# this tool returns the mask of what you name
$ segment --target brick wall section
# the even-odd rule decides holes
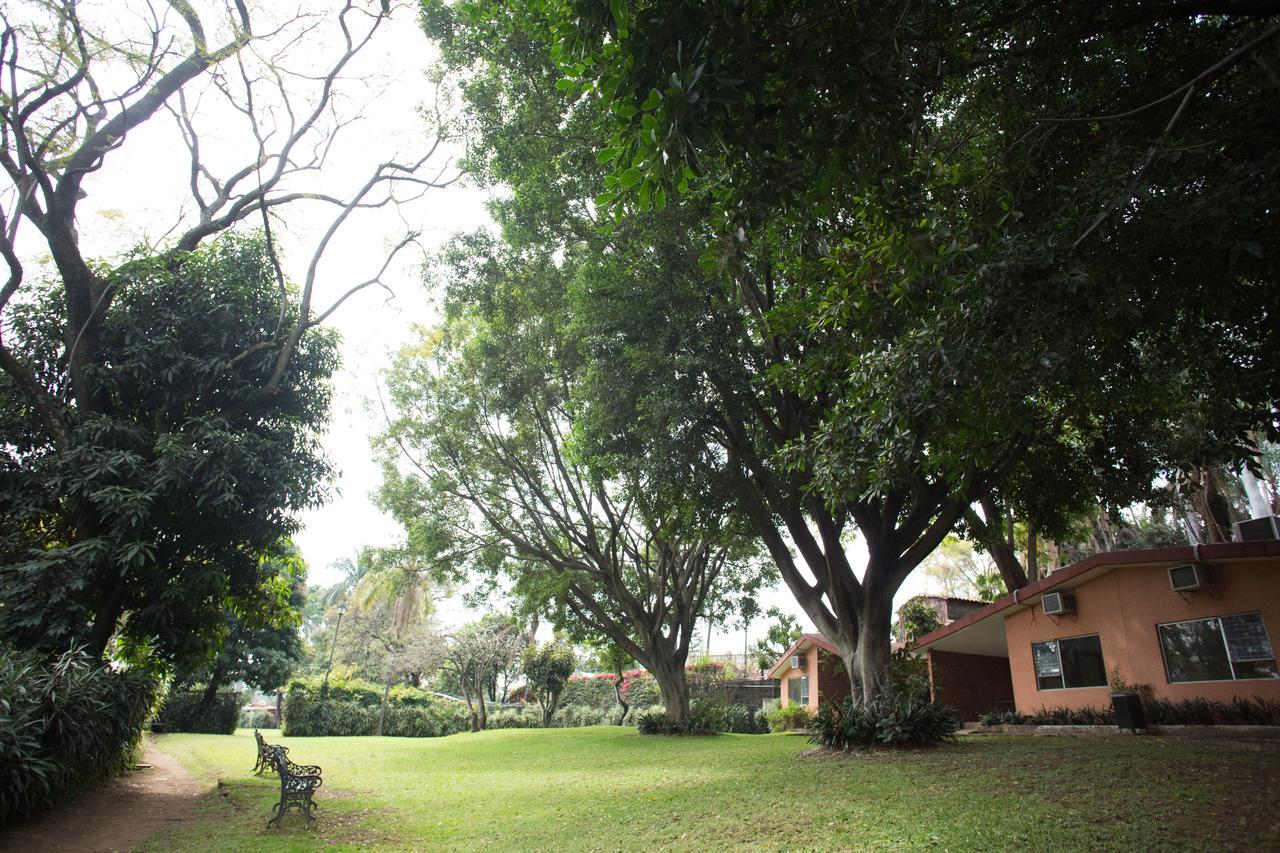
[[[819,658],[819,698],[821,703],[833,703],[841,701],[850,695],[849,679],[842,660],[838,656],[820,649]]]
[[[998,704],[1011,709],[1014,698],[1009,660],[1005,658],[932,650],[928,650],[928,666],[934,701],[942,702],[955,708],[964,722],[976,721],[981,714],[991,711]]]

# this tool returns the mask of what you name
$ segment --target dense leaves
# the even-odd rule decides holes
[[[305,335],[279,392],[263,399],[259,392],[273,369],[275,344],[290,319],[261,238],[229,236],[187,255],[138,259],[113,273],[115,296],[102,322],[100,341],[105,360],[91,372],[97,397],[109,404],[103,412],[87,412],[73,404],[60,358],[61,304],[50,290],[37,302],[15,307],[10,342],[40,356],[37,378],[61,403],[69,437],[61,446],[39,428],[36,414],[8,377],[0,377],[0,411],[6,434],[0,465],[0,634],[21,646],[49,650],[75,639],[91,639],[101,651],[122,613],[129,615],[119,630],[127,648],[165,661],[197,665],[227,632],[227,610],[252,623],[280,599],[261,592],[277,572],[261,557],[297,527],[297,511],[321,499],[330,470],[317,441],[327,417],[330,374],[335,365],[335,336],[320,329]]]
[[[156,701],[158,684],[144,670],[117,671],[104,666],[79,649],[68,650],[49,661],[37,654],[0,646],[0,824],[35,808],[54,806],[83,788],[126,768]]]
[[[557,110],[559,121],[536,121],[531,107],[503,115],[490,97],[469,100],[490,131],[479,146],[485,175],[513,184],[507,241],[580,258],[601,246],[570,306],[592,365],[582,451],[622,468],[659,469],[731,501],[766,545],[802,608],[833,641],[867,697],[887,675],[890,601],[908,574],[953,530],[993,549],[1002,541],[996,523],[1012,512],[1038,532],[1061,537],[1090,506],[1121,504],[1147,496],[1155,478],[1250,455],[1251,431],[1274,432],[1277,401],[1278,121],[1275,73],[1247,74],[1245,62],[1276,68],[1278,31],[1263,7],[1226,3],[1216,16],[1164,5],[1036,4],[1013,10],[996,3],[914,5],[889,16],[873,4],[574,2],[544,2],[527,14],[488,3],[465,3],[453,20],[433,2],[425,19],[491,93]],[[590,198],[611,213],[609,234],[593,238],[541,216],[550,209],[570,213]],[[854,573],[841,540],[856,528],[870,554],[865,574]],[[710,446],[730,461],[734,477],[694,478]],[[548,87],[544,66],[527,59],[531,43],[543,45],[559,79]],[[516,134],[544,128],[552,142],[520,149]],[[1026,584],[1023,567],[999,560],[1006,585]],[[497,39],[515,32],[520,50],[510,57],[496,51]]]

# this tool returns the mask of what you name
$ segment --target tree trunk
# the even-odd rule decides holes
[[[614,682],[615,696],[618,703],[622,708],[622,713],[619,720],[619,725],[624,725],[629,711],[629,704],[624,700],[622,690],[624,679],[623,671],[620,667],[616,673],[616,679]]]
[[[93,657],[99,659],[103,658],[108,644],[115,632],[116,626],[123,612],[125,584],[121,569],[116,569],[106,594],[95,616],[90,638],[86,650]]]
[[[559,694],[549,694],[545,700],[539,696],[539,702],[543,711],[543,728],[550,728],[554,714],[558,705]]]
[[[667,716],[672,722],[684,723],[688,721],[689,713],[689,692],[683,664],[666,659],[654,659],[651,670],[658,684]]]
[[[474,731],[481,731],[487,728],[487,713],[484,689],[484,684],[476,683],[476,695],[477,701],[476,705],[477,711],[476,721],[477,727]]]
[[[875,698],[890,679],[889,667],[891,654],[890,641],[890,629],[892,618],[892,595],[873,588],[867,588],[866,593],[859,617],[859,637],[855,655],[858,679],[861,689],[861,699],[865,702]]]
[[[225,676],[225,669],[219,664],[214,667],[201,699],[201,705],[208,706],[213,702]]]

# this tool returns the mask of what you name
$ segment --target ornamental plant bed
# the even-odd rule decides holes
[[[1133,735],[1132,731],[1118,728],[1114,725],[1032,725],[1002,724],[965,729],[959,733],[965,736],[1021,735],[1028,736],[1057,736],[1090,735],[1104,736]],[[1280,739],[1280,727],[1271,725],[1152,725],[1146,730],[1146,734],[1196,738],[1257,738]]]

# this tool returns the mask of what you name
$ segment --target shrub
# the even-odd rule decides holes
[[[0,823],[38,808],[53,805],[83,787],[123,771],[131,761],[145,723],[153,711],[159,685],[141,670],[114,671],[75,648],[48,662],[34,654],[0,647]]]
[[[386,736],[411,737],[435,737],[446,736],[469,730],[469,716],[465,706],[455,702],[437,701],[429,705],[411,704],[389,704],[382,732]],[[376,724],[377,709],[374,709],[373,717]]]
[[[673,722],[668,718],[664,708],[658,707],[647,709],[635,715],[637,729],[641,735],[681,735],[689,733],[687,724]]]
[[[560,697],[561,705],[582,705],[609,711],[618,708],[617,701],[613,687],[616,676],[612,673],[601,673],[592,675],[575,675],[570,677]],[[632,708],[659,703],[660,695],[656,681],[648,671],[638,669],[625,671],[622,689],[623,698]]]
[[[326,689],[318,679],[296,679],[291,683],[285,700],[282,734],[286,736],[365,736],[374,734],[381,704],[382,689],[378,685],[353,679],[332,680]],[[383,725],[384,736],[419,737],[445,736],[469,729],[468,711],[458,703],[439,699],[426,691],[399,685],[389,691],[387,712]]]
[[[581,705],[567,705],[557,709],[552,721],[552,727],[577,727],[603,725],[608,723],[611,712]]]
[[[883,746],[901,747],[930,746],[954,740],[959,723],[954,710],[942,704],[922,700],[917,697],[897,692],[887,692],[866,703],[858,703],[849,698],[840,703],[821,705],[810,726],[811,740],[827,748],[845,750]]]
[[[1164,699],[1143,699],[1143,706],[1148,722],[1157,725],[1280,725],[1280,703],[1257,696],[1250,698],[1234,697],[1230,703],[1214,702],[1202,699],[1185,700],[1176,702]]]
[[[763,734],[769,731],[768,725],[757,709],[738,705],[729,705],[713,699],[698,699],[691,702],[688,722],[677,723],[669,719],[661,706],[646,709],[636,714],[637,730],[642,734],[683,735],[705,735],[721,733]]]
[[[240,716],[241,694],[231,691],[219,691],[208,704],[204,704],[202,691],[176,691],[170,693],[160,708],[154,726],[157,730],[176,733],[233,734]]]
[[[492,729],[510,729],[541,728],[540,714],[531,710],[527,711],[505,710],[490,714],[487,719],[487,728]]]
[[[793,703],[783,707],[779,707],[768,712],[765,717],[773,731],[794,731],[807,729],[813,718],[813,712],[805,705]]]

